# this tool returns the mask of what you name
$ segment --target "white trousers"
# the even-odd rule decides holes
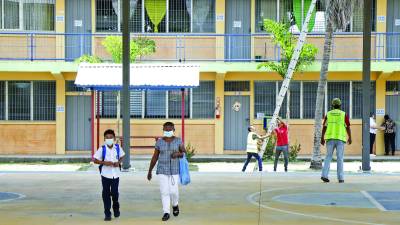
[[[178,182],[179,184],[179,175],[167,175],[159,174],[158,176],[160,184],[161,200],[162,200],[163,212],[166,213],[170,214],[171,200],[172,202],[172,206],[176,206],[178,205],[179,197]]]

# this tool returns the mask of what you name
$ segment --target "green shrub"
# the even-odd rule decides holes
[[[274,150],[276,142],[276,138],[274,136],[270,136],[270,137],[267,144],[266,149],[263,156],[263,161],[266,160],[273,160],[274,158]]]
[[[86,55],[83,55],[75,60],[76,63],[101,63],[102,61],[99,57],[91,55],[84,54]]]
[[[297,140],[295,144],[290,146],[289,157],[289,161],[296,161],[298,156],[299,151],[300,153],[301,148],[301,144],[299,144],[298,145]]]
[[[188,161],[191,161],[192,157],[196,154],[195,153],[196,148],[189,142],[186,146],[186,156]]]
[[[138,57],[139,58],[143,56],[149,55],[155,52],[156,48],[155,41],[146,38],[140,37],[136,39],[132,39],[130,42],[130,62],[132,63],[136,61]],[[113,63],[122,63],[122,37],[120,36],[108,36],[103,40],[102,45],[105,47],[106,51],[111,55]]]

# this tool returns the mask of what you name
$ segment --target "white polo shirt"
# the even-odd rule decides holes
[[[377,129],[376,128],[372,128],[376,126],[376,123],[374,119],[370,117],[370,133],[375,134],[377,133]]]
[[[119,167],[115,167],[103,165],[101,175],[106,178],[113,179],[118,178],[120,175],[120,171]],[[117,155],[117,151],[114,144],[111,150],[106,144],[106,153],[104,161],[118,162]],[[100,161],[103,161],[102,156],[102,147],[100,147],[96,152],[94,155],[94,158]],[[119,151],[119,155],[121,159],[125,154],[122,148],[120,146]]]

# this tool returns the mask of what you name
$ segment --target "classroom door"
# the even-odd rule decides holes
[[[224,150],[246,150],[248,127],[250,124],[250,105],[249,96],[225,96],[224,111]]]
[[[91,119],[92,121],[91,112],[91,96],[67,96],[66,109],[66,150],[74,151],[87,150],[91,150],[92,146],[92,142]]]

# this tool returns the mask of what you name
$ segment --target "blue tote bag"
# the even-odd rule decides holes
[[[190,183],[191,179],[190,181],[189,166],[189,164],[185,154],[184,155],[179,161],[179,170],[180,182],[182,185],[186,185]]]

